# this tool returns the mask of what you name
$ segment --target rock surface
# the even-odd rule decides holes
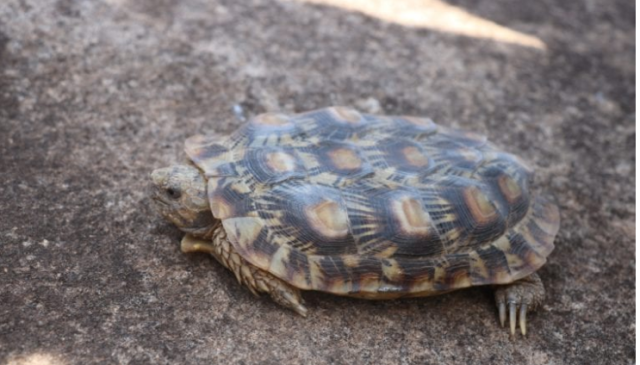
[[[356,6],[340,6],[341,1],[254,0],[250,1],[162,0],[47,1],[3,0],[0,9],[0,364],[144,364],[341,364],[634,364],[635,343],[635,4],[630,1],[509,1],[433,0],[401,2],[410,11],[457,11],[485,26],[489,23],[537,39],[541,47],[434,27],[428,20],[410,25]],[[524,156],[537,167],[537,186],[555,197],[562,210],[562,227],[548,264],[540,272],[549,294],[544,307],[529,317],[530,334],[512,339],[498,324],[491,291],[483,287],[427,299],[375,303],[306,292],[310,315],[306,320],[237,285],[233,276],[208,257],[179,253],[180,233],[152,212],[144,197],[150,170],[183,159],[182,142],[190,135],[203,132],[228,133],[239,125],[231,108],[238,103],[250,116],[265,111],[297,112],[329,105],[351,105],[365,111],[429,116],[437,122],[484,133],[505,149]],[[370,5],[389,5],[391,0],[377,0]]]

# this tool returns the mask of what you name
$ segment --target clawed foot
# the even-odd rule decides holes
[[[281,280],[266,272],[259,271],[254,274],[256,281],[256,285],[259,290],[268,293],[275,302],[283,306],[291,309],[303,317],[307,317],[307,308],[303,305],[304,301],[301,296],[299,290]]]
[[[528,311],[532,311],[542,303],[544,299],[545,293],[544,287],[538,275],[536,273],[510,284],[498,287],[495,292],[496,303],[498,307],[501,326],[505,324],[508,309],[509,313],[510,333],[515,336],[516,328],[516,323],[519,318],[519,326],[522,334],[526,335],[527,328],[526,323],[526,315]]]

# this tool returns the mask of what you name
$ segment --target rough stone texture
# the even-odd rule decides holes
[[[633,1],[580,1],[452,0],[447,2],[476,16],[541,39],[548,47],[543,50],[420,27],[408,27],[336,6],[281,0],[224,1],[188,0],[120,0],[92,1],[2,0],[0,12],[0,363],[88,364],[92,363],[153,364],[250,363],[473,364],[631,364],[635,355],[635,83],[635,6]],[[351,105],[367,110],[430,116],[437,122],[480,132],[538,166],[537,185],[556,197],[564,218],[555,251],[541,273],[549,295],[544,308],[530,316],[530,335],[513,339],[499,325],[490,289],[479,288],[428,299],[373,302],[306,293],[310,316],[306,320],[237,285],[233,276],[208,257],[179,253],[180,232],[153,214],[144,198],[150,170],[183,159],[182,141],[197,132],[228,133],[239,125],[230,108],[240,103],[250,115],[265,111],[301,111],[331,105]],[[435,1],[406,1],[411,6],[431,6]]]

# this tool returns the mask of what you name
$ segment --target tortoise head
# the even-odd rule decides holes
[[[187,165],[176,165],[169,167],[154,170],[151,175],[152,182],[151,197],[157,209],[162,216],[183,231],[199,238],[210,238],[215,222],[208,201],[205,178],[197,168]]]

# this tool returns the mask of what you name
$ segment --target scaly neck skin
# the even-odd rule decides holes
[[[233,265],[229,261],[232,255],[238,256],[235,261],[237,264],[240,260],[238,255],[227,240],[227,236],[221,221],[217,220],[210,226],[200,234],[194,234],[187,230],[182,229],[186,234],[182,240],[181,245],[181,250],[186,253],[195,252],[201,252],[210,254],[215,257],[218,261],[237,275],[239,274],[239,264]]]
[[[221,232],[224,233],[224,230],[220,221],[216,220],[213,225],[201,228],[185,228],[181,229],[186,233],[196,238],[204,240],[211,240]]]

